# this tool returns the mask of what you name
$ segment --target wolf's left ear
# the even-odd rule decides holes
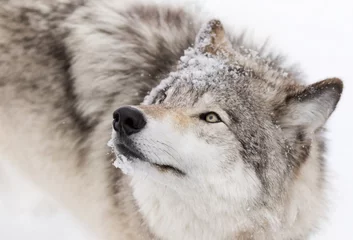
[[[232,46],[230,42],[226,36],[222,23],[218,20],[211,20],[205,25],[201,28],[196,38],[195,44],[195,48],[199,50],[202,53],[208,53],[214,55],[218,55],[226,57],[230,57],[233,51]]]
[[[341,80],[336,78],[332,78],[312,84],[307,87],[293,93],[286,97],[285,105],[280,108],[278,122],[283,128],[301,127],[311,132],[313,132],[323,126],[336,107],[336,106],[340,99],[343,88],[343,84]]]

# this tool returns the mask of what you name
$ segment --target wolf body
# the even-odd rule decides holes
[[[263,53],[261,49],[248,46],[238,34],[224,28],[218,20],[207,21],[201,17],[174,6],[134,3],[125,4],[120,1],[13,1],[4,1],[0,8],[0,147],[1,161],[7,161],[68,209],[98,239],[306,239],[314,232],[325,212],[325,171],[323,127],[339,100],[343,83],[337,79],[330,79],[308,86],[304,85],[295,71],[283,68],[279,58]],[[106,145],[109,139],[113,151]]]

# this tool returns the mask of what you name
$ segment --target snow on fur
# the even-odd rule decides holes
[[[220,88],[224,88],[228,85],[224,78],[224,73],[227,72],[228,76],[232,74],[232,79],[236,80],[239,76],[250,75],[250,71],[245,69],[236,62],[231,62],[232,69],[229,69],[229,64],[227,60],[219,56],[215,56],[201,53],[198,49],[190,48],[185,51],[184,56],[181,57],[178,66],[177,71],[171,72],[167,78],[161,81],[161,83],[150,92],[150,94],[145,97],[143,104],[147,105],[153,103],[153,101],[157,96],[159,92],[165,92],[170,87],[175,84],[180,84],[182,83],[191,85],[195,88],[203,88],[207,85],[209,86],[216,85]]]

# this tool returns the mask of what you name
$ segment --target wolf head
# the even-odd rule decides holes
[[[247,56],[234,50],[220,22],[214,19],[206,24],[198,34],[194,47],[186,50],[175,71],[171,73],[146,97],[143,105],[119,108],[114,114],[114,128],[112,140],[118,159],[115,164],[134,176],[142,176],[146,178],[182,194],[188,191],[199,194],[206,192],[221,199],[230,199],[237,207],[254,206],[265,204],[269,205],[284,198],[293,179],[297,178],[301,168],[310,157],[319,158],[318,152],[321,145],[320,131],[338,103],[343,87],[340,79],[329,79],[307,86],[302,85],[288,76],[279,77],[269,73],[273,70],[264,60],[251,56]]]

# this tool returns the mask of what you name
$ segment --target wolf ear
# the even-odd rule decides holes
[[[213,20],[209,21],[206,25],[202,27],[198,34],[196,38],[195,46],[200,52],[205,54],[208,53],[214,55],[218,55],[226,57],[229,57],[233,51],[232,46],[230,42],[227,38],[222,24],[219,20]]]
[[[285,106],[282,107],[280,112],[279,123],[283,128],[302,127],[310,132],[313,132],[323,126],[334,110],[340,98],[343,88],[343,84],[341,80],[336,78],[332,78],[312,84],[305,88],[289,95],[286,99]]]

